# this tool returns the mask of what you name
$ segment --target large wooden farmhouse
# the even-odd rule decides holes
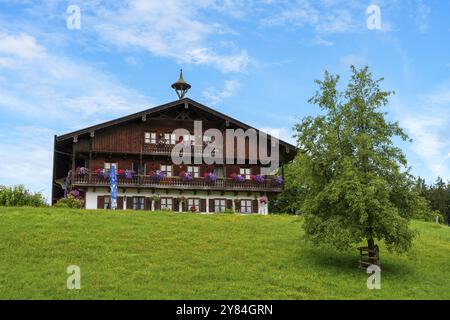
[[[190,145],[193,150],[202,150],[211,142],[211,138],[203,133],[212,127],[224,132],[229,129],[257,130],[237,120],[190,99],[184,96],[190,87],[180,73],[180,79],[172,85],[178,95],[178,100],[130,115],[60,136],[55,136],[54,146],[52,204],[72,192],[83,199],[86,209],[111,209],[110,186],[108,172],[114,167],[117,174],[117,209],[190,211],[203,212],[221,212],[229,210],[244,213],[268,214],[268,198],[284,190],[284,177],[283,165],[294,158],[296,149],[294,145],[279,140],[279,163],[281,167],[276,176],[261,174],[261,169],[266,165],[259,161],[253,162],[249,159],[249,146],[245,144],[245,157],[239,163],[237,154],[232,164],[228,159],[220,164],[215,163],[195,162],[176,164],[172,161],[171,153],[174,147],[181,143]],[[229,145],[224,137],[222,145],[216,147],[217,154],[224,158]],[[203,132],[199,138],[194,137],[194,121],[201,121]],[[190,133],[181,137],[174,134],[174,129],[184,128]],[[275,138],[268,136],[268,145]],[[236,151],[237,141],[232,141]],[[195,151],[190,156],[195,157]]]

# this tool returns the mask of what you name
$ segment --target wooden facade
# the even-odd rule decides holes
[[[225,140],[221,147],[224,156],[227,152],[226,129],[254,129],[247,125],[187,98],[180,100],[68,134],[55,136],[52,203],[63,197],[68,191],[75,188],[81,191],[88,198],[88,192],[98,192],[95,190],[107,190],[110,182],[97,171],[104,169],[108,163],[116,165],[116,169],[134,171],[133,177],[118,177],[118,187],[121,193],[118,199],[118,208],[132,208],[157,209],[161,204],[156,201],[150,201],[151,196],[135,199],[127,196],[127,190],[131,190],[135,193],[173,195],[174,191],[178,196],[161,202],[164,207],[164,202],[171,203],[172,208],[182,208],[183,204],[179,203],[184,194],[191,194],[189,201],[201,211],[209,209],[214,205],[239,210],[230,198],[214,200],[214,191],[222,196],[229,192],[238,197],[240,193],[251,194],[253,198],[270,196],[283,191],[283,186],[274,182],[273,177],[266,176],[263,182],[256,182],[250,179],[238,183],[229,177],[233,173],[239,174],[243,172],[253,175],[260,175],[261,164],[248,160],[249,144],[245,145],[245,163],[221,164],[186,164],[176,165],[172,163],[170,153],[174,145],[178,144],[171,135],[173,130],[181,128],[188,130],[190,135],[194,135],[194,121],[202,121],[202,133],[211,128],[221,130]],[[279,157],[281,166],[295,156],[295,147],[280,140]],[[185,181],[179,177],[180,173],[190,170],[195,170],[193,180]],[[107,193],[97,196],[97,207],[103,207],[108,200]],[[163,170],[170,174],[156,182],[152,177],[154,173]],[[213,183],[205,181],[204,173],[215,173],[218,179]],[[197,200],[193,195],[198,191],[205,191],[209,196]],[[233,140],[233,147],[236,155],[238,146]],[[247,211],[250,204],[243,201]],[[251,210],[255,210],[253,202]]]

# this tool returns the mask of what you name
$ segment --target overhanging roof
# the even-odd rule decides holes
[[[147,115],[165,110],[179,105],[183,103],[187,103],[196,107],[217,117],[234,124],[237,126],[247,130],[249,129],[253,129],[259,132],[259,130],[233,118],[195,101],[189,98],[185,98],[148,109],[126,116],[122,117],[99,124],[82,129],[55,137],[57,142],[61,142],[94,131],[106,128],[126,122],[132,120],[140,118]],[[291,150],[296,150],[295,146],[282,140],[279,140],[280,144]]]

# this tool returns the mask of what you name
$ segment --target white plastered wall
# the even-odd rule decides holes
[[[179,191],[172,191],[167,193],[163,190],[157,190],[153,193],[147,190],[142,190],[139,194],[137,189],[127,189],[124,194],[119,188],[117,196],[130,197],[136,196],[145,197],[150,197],[154,195],[157,195],[165,197],[172,197],[177,198],[182,196],[186,198],[194,197],[195,198],[206,199],[206,207],[209,212],[209,199],[226,199],[233,200],[233,209],[234,207],[234,199],[247,200],[254,200],[256,194],[258,202],[258,214],[268,215],[268,204],[259,202],[261,198],[267,198],[266,196],[262,196],[258,193],[251,193],[249,196],[247,192],[239,192],[236,196],[234,192],[225,192],[222,196],[221,192],[217,192],[213,191],[208,195],[206,191],[199,191],[195,194],[190,191],[184,191],[181,195]],[[97,209],[97,196],[109,196],[110,194],[108,188],[96,188],[95,191],[90,187],[86,192],[86,209]],[[126,209],[126,201],[124,201],[124,209]],[[179,211],[179,208],[174,208],[174,211]],[[153,202],[152,204],[152,210],[153,208]]]

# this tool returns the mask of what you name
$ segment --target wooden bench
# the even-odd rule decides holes
[[[371,265],[375,265],[380,266],[379,252],[379,248],[378,245],[375,245],[373,250],[370,250],[369,247],[357,247],[360,252],[359,267],[365,269],[369,266]]]

